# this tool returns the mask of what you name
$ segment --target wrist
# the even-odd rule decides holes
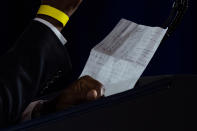
[[[39,102],[35,107],[32,112],[31,117],[34,118],[38,118],[42,116],[47,116],[45,115],[51,114],[56,112],[56,100],[54,99],[52,100]]]
[[[38,15],[35,17],[43,19],[47,21],[57,28],[60,32],[62,31],[63,27],[62,23],[55,19],[49,16],[40,14],[36,14]]]
[[[41,102],[37,103],[37,104],[34,108],[31,114],[31,118],[34,119],[32,118],[37,118],[41,116],[41,113],[43,109],[43,103],[45,102]]]

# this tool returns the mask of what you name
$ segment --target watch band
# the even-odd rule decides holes
[[[41,5],[37,13],[37,14],[46,15],[51,17],[57,20],[63,24],[63,26],[64,28],[67,23],[69,19],[68,15],[63,12],[60,10],[53,7],[49,5]]]

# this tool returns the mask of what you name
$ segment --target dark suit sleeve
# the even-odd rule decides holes
[[[68,55],[66,49],[59,40],[53,32],[47,27],[41,23],[33,21],[31,23],[21,36],[16,43],[13,48],[0,58],[0,127],[7,125],[5,124],[10,124],[14,123],[20,118],[21,114],[24,109],[32,99],[36,96],[40,89],[40,85],[42,85],[55,73],[59,70],[64,70],[64,72],[70,72],[71,66]]]

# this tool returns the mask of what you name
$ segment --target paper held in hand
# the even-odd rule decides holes
[[[119,93],[129,90],[133,88],[147,66],[157,49],[167,30],[168,29],[163,29],[159,27],[151,27],[137,24],[127,20],[122,19],[116,26],[110,34],[100,43],[94,47],[91,51],[89,58],[81,75],[81,76],[88,75],[101,82],[105,87],[105,91],[104,96],[108,96]]]

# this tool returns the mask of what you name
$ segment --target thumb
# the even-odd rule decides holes
[[[98,98],[98,94],[96,90],[92,89],[94,90],[92,90],[88,92],[86,97],[88,101],[92,101],[97,99]]]

